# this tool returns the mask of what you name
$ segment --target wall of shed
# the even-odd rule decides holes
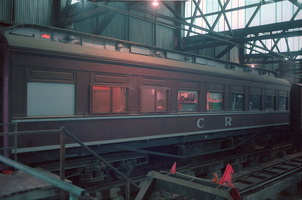
[[[176,16],[164,6],[160,5],[156,9],[152,7],[150,2],[135,5],[135,8],[131,7],[127,7],[124,2],[114,3],[111,2],[109,5],[115,7],[119,9],[124,9],[125,12],[114,15],[110,22],[106,27],[100,34],[100,35],[129,41],[142,44],[160,47],[161,48],[174,49],[175,45],[175,40],[176,32],[174,26],[173,28],[174,23],[163,19],[155,18],[146,12],[154,12],[172,17]],[[101,22],[102,24],[105,16],[100,13],[100,15],[76,22],[73,25],[75,30],[91,33],[95,33],[95,29]]]
[[[9,18],[11,18],[10,14],[11,16],[11,1],[7,0],[1,0],[0,3],[0,20],[6,21],[10,21],[11,19]]]
[[[0,3],[0,20],[11,23],[17,23],[22,24],[20,23],[34,24],[51,25],[51,21],[53,5],[54,0],[1,0]]]

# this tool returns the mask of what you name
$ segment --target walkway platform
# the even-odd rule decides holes
[[[22,200],[29,199],[33,200],[40,199],[50,199],[59,195],[61,191],[56,187],[51,184],[33,176],[21,171],[17,171],[10,174],[0,174],[0,200]],[[57,175],[50,173],[42,169],[37,169],[49,174],[54,177],[60,179]]]

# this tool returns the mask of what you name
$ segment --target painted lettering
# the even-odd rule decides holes
[[[230,126],[232,125],[231,121],[232,123],[232,118],[230,117],[225,117],[225,126]]]
[[[202,128],[204,128],[204,118],[199,118],[197,121],[197,127],[201,129]]]

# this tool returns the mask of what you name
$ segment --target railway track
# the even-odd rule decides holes
[[[292,154],[296,156],[286,155],[287,160],[280,158],[274,162],[269,164],[261,163],[257,169],[251,168],[247,168],[250,170],[244,170],[238,173],[239,170],[235,170],[234,181],[236,187],[239,191],[242,196],[247,196],[252,193],[256,193],[262,189],[277,181],[287,177],[296,172],[301,171],[302,153]],[[258,157],[261,155],[266,155],[267,150],[261,150],[256,153],[238,154],[222,158],[218,158],[206,161],[199,162],[181,167],[177,167],[177,171],[181,173],[186,173],[191,172],[190,176],[191,175],[200,176],[200,174],[204,174],[205,169],[208,169],[218,164],[219,162],[219,166],[225,166],[225,162],[226,163],[242,159],[246,159],[246,157]],[[126,188],[128,187],[124,181],[115,181],[109,182],[94,185],[87,188],[90,193],[101,192],[105,196],[110,196],[110,188],[116,187],[121,189],[120,193],[124,195],[133,196],[138,190],[132,187],[131,190],[132,194],[126,194]],[[144,180],[145,176],[137,176],[130,179],[134,182],[138,184]],[[288,148],[288,144],[284,144],[274,148],[270,150],[273,151],[280,149]],[[254,156],[256,154],[259,156]]]
[[[269,196],[273,194],[275,190],[280,190],[285,189],[289,186],[285,184],[286,179],[294,179],[293,177],[297,176],[297,179],[301,179],[302,169],[302,152],[296,154],[287,156],[286,159],[276,159],[275,161],[268,164],[263,164],[256,168],[252,168],[247,171],[243,171],[236,177],[234,177],[233,182],[236,188],[237,188],[243,199],[261,199],[256,197],[256,195],[264,199],[269,198]]]

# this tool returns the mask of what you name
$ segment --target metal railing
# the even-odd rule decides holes
[[[7,145],[9,145],[8,130],[11,129],[15,132],[17,132],[17,124],[15,123],[2,123],[1,125],[0,123],[0,128],[1,126],[4,132],[2,135],[0,132],[0,136],[3,136],[3,147],[1,148],[0,149],[1,150],[3,151],[3,155],[7,157],[11,149],[14,149],[15,153],[17,150],[17,136],[16,134],[12,135],[14,136],[14,145],[10,147]],[[15,154],[14,160],[17,161],[17,154]]]
[[[17,161],[17,155],[18,151],[17,146],[17,136],[27,134],[35,134],[56,133],[60,133],[60,180],[59,182],[55,181],[51,182],[56,186],[64,190],[68,189],[67,192],[71,193],[70,198],[75,199],[74,195],[82,195],[84,192],[75,194],[74,190],[66,186],[63,186],[61,182],[65,180],[65,140],[67,136],[77,143],[87,151],[110,168],[113,172],[117,174],[121,177],[126,180],[126,187],[130,190],[129,184],[131,184],[137,188],[140,187],[134,182],[122,173],[117,169],[110,163],[103,158],[94,151],[64,127],[59,128],[61,129],[44,130],[24,131],[17,131],[17,129],[13,129],[16,131],[10,132],[6,132],[0,133],[0,136],[14,136],[15,138],[13,147],[7,147],[7,150],[14,149],[15,158]],[[2,155],[0,161],[1,161],[11,166],[21,170],[26,170],[25,172],[29,173],[35,176],[44,180],[49,178],[40,175],[35,173],[35,170],[29,169],[22,164],[15,161],[9,159]],[[64,199],[64,196],[61,192],[61,199]],[[130,191],[125,191],[129,194],[130,194]],[[127,196],[126,199],[130,199]],[[61,188],[64,187],[65,189]]]
[[[0,155],[0,161],[15,168],[27,173],[31,175],[47,182],[65,191],[69,192],[69,199],[72,200],[76,200],[79,198],[77,197],[82,197],[86,195],[86,191],[85,190],[81,188],[54,177],[53,176],[46,173],[41,172],[25,165],[23,164],[10,159],[4,156]]]

